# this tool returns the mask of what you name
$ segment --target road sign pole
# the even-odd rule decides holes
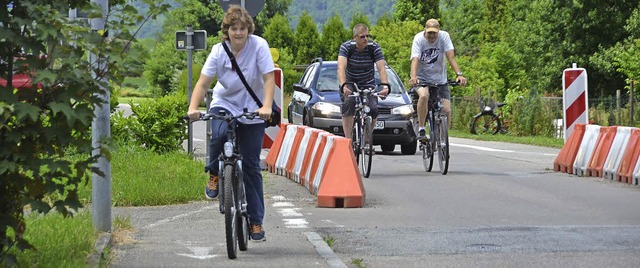
[[[191,99],[192,91],[192,68],[193,36],[193,30],[191,25],[188,25],[186,34],[187,56],[188,83],[188,98],[187,103],[189,103]],[[193,133],[192,124],[188,124],[188,153],[191,154],[193,153]]]
[[[95,117],[92,123],[92,146],[95,148],[91,155],[99,155],[97,166],[104,176],[101,176],[95,173],[92,174],[92,219],[95,228],[100,231],[107,232],[111,232],[111,166],[110,162],[105,156],[100,153],[100,146],[110,138],[110,91],[100,85],[100,91],[104,93],[100,97],[106,102],[101,105],[96,105],[94,112]],[[102,8],[102,17],[91,19],[91,30],[100,32],[105,30],[105,21],[108,11],[108,0],[92,0],[91,2],[96,4]],[[95,54],[91,54],[89,59],[94,65],[95,70],[106,70],[106,62]],[[97,79],[96,71],[94,71],[93,77]],[[100,78],[103,82],[107,82],[105,78]],[[100,34],[106,34],[105,31]]]

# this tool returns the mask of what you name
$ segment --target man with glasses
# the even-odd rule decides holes
[[[367,25],[361,24],[357,24],[353,29],[353,39],[341,44],[338,57],[338,68],[337,70],[338,80],[341,86],[348,81],[357,84],[359,88],[375,87],[374,70],[374,65],[378,70],[381,83],[388,83],[384,57],[380,45],[375,42],[369,40],[370,37]],[[342,124],[345,137],[351,138],[354,121],[355,107],[355,97],[347,97],[352,94],[353,89],[348,85],[344,87],[341,97],[343,102],[341,107],[342,119]],[[378,114],[377,106],[378,102],[377,98],[369,98],[370,115],[372,116],[374,127]],[[389,88],[385,86],[378,94],[383,100],[389,93]]]
[[[433,84],[444,84],[447,82],[446,57],[457,76],[457,80],[462,86],[466,85],[467,81],[457,63],[455,59],[454,48],[448,32],[440,30],[440,23],[435,19],[429,19],[425,24],[425,30],[414,35],[411,53],[411,67],[409,83],[414,86],[422,82]],[[428,108],[429,90],[425,87],[419,87],[417,91],[419,98],[417,107],[419,126],[418,139],[426,139],[425,134],[425,124]],[[451,126],[450,105],[450,90],[448,85],[438,88],[438,96],[443,99],[443,105],[442,109],[447,115],[449,126]]]

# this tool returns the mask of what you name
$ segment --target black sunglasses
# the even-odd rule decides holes
[[[368,35],[362,35],[357,37],[361,38],[360,39],[370,38],[372,36]]]

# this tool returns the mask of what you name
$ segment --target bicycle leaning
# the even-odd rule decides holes
[[[438,161],[441,174],[446,175],[448,170],[450,156],[449,152],[448,121],[446,114],[442,110],[442,98],[437,94],[441,86],[456,86],[460,84],[456,81],[448,81],[447,83],[441,84],[420,83],[412,88],[410,92],[412,95],[412,102],[414,111],[415,122],[418,122],[417,115],[417,104],[418,100],[417,89],[421,87],[427,87],[429,91],[428,110],[426,121],[427,126],[424,130],[429,130],[429,137],[419,140],[419,149],[421,153],[424,167],[426,172],[431,172],[433,165],[434,155],[437,150],[439,162]],[[418,127],[415,127],[417,133]]]
[[[369,115],[370,110],[368,98],[377,98],[378,96],[376,89],[381,86],[387,86],[391,91],[389,83],[381,83],[374,87],[360,89],[354,82],[346,82],[341,85],[340,92],[342,92],[345,85],[351,85],[353,88],[353,93],[348,97],[355,97],[355,107],[354,122],[352,132],[352,146],[356,161],[361,166],[362,174],[365,178],[370,177],[372,158],[374,153],[373,144],[373,119],[371,115]]]
[[[494,135],[499,132],[503,134],[507,132],[508,127],[503,120],[502,108],[506,103],[497,102],[487,99],[485,100],[480,101],[481,112],[475,115],[472,122],[470,126],[470,130],[471,134],[482,135],[488,135],[486,134]],[[500,108],[500,112],[496,114],[496,108]]]
[[[243,156],[240,154],[237,141],[236,130],[237,120],[242,117],[249,119],[259,118],[258,112],[247,112],[246,107],[241,115],[234,116],[229,114],[224,110],[220,110],[219,114],[205,113],[201,114],[199,120],[206,120],[217,119],[221,120],[227,124],[227,141],[224,143],[222,151],[218,158],[219,162],[219,170],[220,186],[222,190],[219,195],[219,204],[220,213],[224,215],[226,240],[228,258],[233,259],[237,258],[237,249],[244,251],[248,250],[249,230],[249,216],[247,210],[247,202],[245,192],[242,167]]]

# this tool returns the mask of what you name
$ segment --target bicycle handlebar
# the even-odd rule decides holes
[[[248,119],[252,120],[259,116],[259,112],[249,112],[248,113],[247,108],[244,108],[242,113],[236,116],[235,116],[231,114],[226,114],[226,112],[223,114],[201,113],[199,119],[194,121],[204,120],[203,121],[214,119],[220,119],[226,121],[232,121],[239,118],[244,117]],[[182,119],[186,120],[190,119],[188,115],[183,115]]]
[[[418,83],[415,87],[439,87],[447,85],[454,86],[458,86],[460,83],[456,80],[449,80],[445,83],[439,84],[435,84],[423,82]]]
[[[361,89],[359,87],[355,82],[344,82],[340,87],[340,92],[343,92],[346,85],[352,85],[354,88],[354,93],[349,96],[357,96],[361,95],[357,92],[365,93],[369,93],[374,96],[378,96],[378,94],[375,90],[375,88],[382,86],[386,86],[389,88],[389,92],[391,92],[391,87],[389,83],[380,83],[374,87],[367,88]]]

